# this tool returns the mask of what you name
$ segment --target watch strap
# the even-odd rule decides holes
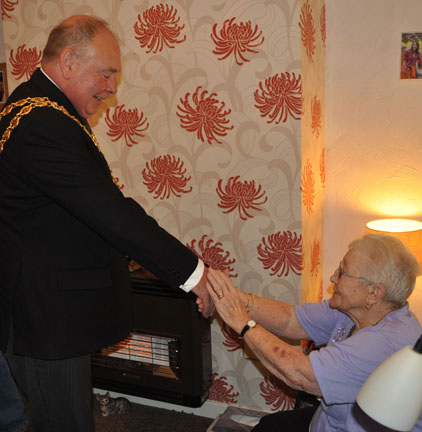
[[[240,333],[240,337],[243,338],[247,331],[256,326],[256,323],[253,321],[249,321],[243,328]]]

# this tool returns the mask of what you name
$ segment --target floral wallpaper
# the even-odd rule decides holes
[[[134,198],[162,225],[204,260],[219,269],[228,269],[236,284],[248,292],[297,304],[304,298],[313,298],[319,294],[322,238],[319,228],[324,179],[324,155],[323,86],[305,86],[302,75],[301,52],[306,54],[305,73],[319,75],[322,71],[325,24],[322,1],[278,0],[68,0],[1,0],[9,90],[29,78],[39,64],[48,33],[61,20],[73,14],[93,14],[106,20],[120,40],[122,54],[122,69],[118,93],[89,121],[123,193]],[[295,393],[272,376],[248,353],[238,335],[215,318],[212,324],[213,383],[209,399],[221,402],[275,411],[292,407]],[[300,293],[303,267],[306,292]],[[302,242],[302,216],[305,222]],[[301,133],[305,134],[301,149]]]
[[[323,296],[323,276],[322,272],[325,178],[325,121],[324,117],[325,97],[325,56],[326,34],[326,13],[325,0],[302,0],[299,26],[301,30],[302,50],[303,103],[302,110],[302,169],[301,180],[302,202],[303,269],[302,278],[302,302],[310,302],[322,300]]]

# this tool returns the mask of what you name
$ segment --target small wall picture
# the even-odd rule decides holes
[[[7,72],[6,74],[6,63],[0,63],[0,109],[3,107],[8,97]]]
[[[420,32],[402,33],[401,50],[401,79],[422,79],[422,31]]]

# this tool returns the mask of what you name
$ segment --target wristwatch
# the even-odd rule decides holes
[[[241,332],[240,333],[240,337],[243,338],[246,332],[252,328],[254,328],[257,324],[254,320],[250,320],[243,328]]]

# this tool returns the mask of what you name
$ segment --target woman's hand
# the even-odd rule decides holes
[[[208,277],[207,289],[221,318],[235,331],[239,334],[250,318],[247,312],[239,290],[237,288],[226,274],[220,271],[210,268],[209,269],[207,277]]]

